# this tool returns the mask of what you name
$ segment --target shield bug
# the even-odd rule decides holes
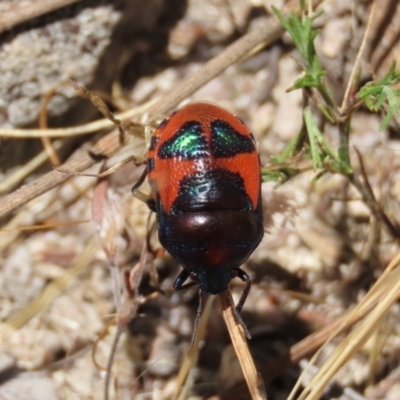
[[[147,171],[152,193],[151,199],[147,203],[152,210],[156,211],[157,217],[159,240],[164,247],[178,262],[184,268],[173,285],[176,291],[198,282],[200,290],[200,301],[202,291],[209,294],[218,294],[227,290],[228,284],[235,276],[247,283],[235,310],[236,318],[242,323],[240,313],[251,286],[249,277],[240,267],[249,257],[262,239],[264,232],[262,215],[260,161],[254,138],[244,123],[234,115],[219,107],[208,103],[195,103],[187,106],[174,113],[160,123],[152,138],[148,156]],[[190,277],[194,282],[183,285]],[[196,321],[196,326],[201,311],[199,309]]]

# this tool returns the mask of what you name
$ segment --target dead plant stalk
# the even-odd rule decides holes
[[[230,291],[228,290],[219,295],[219,298],[223,316],[234,348],[240,364],[252,399],[255,400],[265,400],[267,399],[263,381],[260,374],[258,374],[248,347],[245,335],[242,328],[235,317],[232,305],[233,303]]]

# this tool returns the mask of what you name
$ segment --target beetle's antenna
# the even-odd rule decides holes
[[[196,315],[194,325],[194,330],[192,336],[191,343],[191,347],[193,347],[195,343],[197,334],[197,331],[201,315],[203,308],[203,300],[202,291],[200,287],[199,288],[199,301]]]

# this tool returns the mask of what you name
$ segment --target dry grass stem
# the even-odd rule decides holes
[[[142,250],[139,262],[129,271],[126,271],[125,276],[125,286],[123,289],[122,298],[118,299],[119,293],[113,293],[116,300],[118,314],[116,319],[117,325],[117,329],[112,344],[111,350],[107,361],[106,376],[104,383],[104,399],[107,400],[110,398],[110,386],[112,375],[112,369],[118,345],[123,333],[125,332],[126,325],[137,315],[138,308],[141,303],[142,297],[139,292],[139,288],[143,275],[143,271],[147,264],[149,256],[147,249],[146,243],[143,243]],[[114,285],[114,289],[118,290],[116,286],[116,281],[119,277],[116,275],[118,272],[112,256],[111,257],[107,254],[109,260],[112,277]],[[105,252],[108,253],[107,249]]]
[[[364,51],[370,31],[374,18],[375,12],[376,0],[373,0],[370,13],[368,20],[367,26],[364,33],[361,45],[358,52],[356,59],[353,65],[352,71],[348,82],[342,104],[340,108],[340,112],[343,113],[347,105],[355,78],[359,68],[359,64],[362,56],[363,56]]]
[[[1,180],[0,185],[0,193],[6,193],[10,191],[22,181],[34,172],[38,168],[46,162],[49,158],[48,151],[44,150],[27,162],[11,174],[8,175]],[[63,145],[63,140],[57,140],[52,143],[52,147],[56,150],[60,150]]]
[[[379,327],[381,322],[386,315],[389,309],[399,297],[400,293],[400,268],[396,267],[400,261],[400,251],[388,266],[387,271],[375,284],[365,297],[349,315],[344,322],[353,318],[357,318],[361,315],[366,315],[366,310],[371,310],[365,319],[354,331],[349,334],[324,363],[322,367],[309,383],[299,398],[299,400],[316,400],[320,397],[325,387],[334,376],[337,371],[357,352]],[[329,340],[330,340],[338,334],[335,330]]]
[[[88,123],[73,127],[63,128],[33,129],[0,129],[0,137],[19,138],[44,138],[42,137],[54,138],[78,136],[85,134],[94,133],[115,127],[115,123],[106,118],[104,118]],[[152,100],[140,106],[115,114],[115,117],[122,120],[128,120],[146,114],[150,107],[155,104],[158,100]]]
[[[39,129],[43,130],[48,128],[48,105],[53,96],[56,94],[56,88],[53,88],[46,93],[42,101],[41,108],[39,114]],[[53,167],[60,166],[61,162],[56,150],[53,145],[49,137],[45,136],[41,136],[41,140],[44,148],[48,154],[48,156],[53,166]]]
[[[334,336],[336,336],[349,328],[362,319],[366,314],[372,310],[376,303],[371,303],[369,308],[365,308],[357,315],[350,315],[351,313],[346,314],[332,323],[314,333],[311,334],[291,347],[289,352],[272,360],[262,367],[260,371],[266,382],[268,382],[285,372],[290,367],[297,364],[303,359],[310,356]],[[235,400],[240,398],[235,394],[242,393],[246,385],[243,381],[238,383],[223,393],[221,399],[226,400]],[[298,385],[302,384],[299,379]],[[295,391],[297,386],[292,390]]]
[[[233,302],[229,289],[221,294],[219,296],[223,317],[225,322],[234,348],[237,356],[251,396],[252,400],[266,400],[266,394],[264,384],[260,374],[257,371],[252,358],[242,326],[238,322],[235,316],[234,311],[232,306]]]
[[[13,7],[7,12],[2,15],[0,19],[0,33],[10,29],[17,25],[51,12],[66,6],[77,2],[82,0],[37,0],[29,4],[22,4],[21,6]]]
[[[36,198],[25,208],[19,212],[9,221],[2,227],[2,231],[7,232],[7,234],[0,234],[0,252],[5,250],[13,243],[14,243],[25,229],[30,229],[30,227],[39,225],[44,221],[67,207],[76,200],[81,197],[81,193],[90,189],[95,183],[91,180],[86,180],[85,182],[81,182],[79,186],[81,192],[73,191],[54,201],[54,197],[52,193],[44,199],[45,198]]]
[[[0,229],[0,232],[20,232],[24,231],[27,232],[31,231],[48,229],[57,228],[61,227],[74,226],[78,224],[82,224],[92,222],[89,220],[81,220],[77,221],[74,221],[62,222],[43,224],[27,226],[4,229]]]

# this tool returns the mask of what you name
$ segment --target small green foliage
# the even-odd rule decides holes
[[[273,162],[276,163],[282,163],[288,160],[288,159],[293,153],[298,140],[297,136],[290,141],[281,155],[276,155],[278,156],[271,157]]]
[[[271,157],[272,164],[268,167],[262,168],[261,173],[263,182],[268,182],[272,181],[277,182],[278,185],[282,185],[291,178],[297,175],[300,171],[292,166],[295,161],[292,156],[293,153],[298,140],[295,136],[288,144],[283,152],[279,155]]]
[[[311,156],[313,164],[314,171],[322,167],[322,159],[321,155],[319,151],[319,141],[322,135],[313,117],[309,108],[307,107],[304,111],[304,117],[309,137],[310,149]]]
[[[396,84],[400,83],[400,71],[396,71],[396,63],[394,60],[387,74],[382,79],[373,82],[369,82],[360,89],[359,94],[359,98],[363,99],[367,107],[372,111],[378,112],[382,109],[385,111],[386,115],[379,127],[380,131],[384,130],[388,125],[392,116],[399,125],[400,123],[400,106],[399,104],[400,90],[393,88]]]
[[[299,0],[303,17],[299,19],[293,11],[288,17],[284,17],[277,9],[273,9],[283,26],[292,37],[302,59],[300,63],[303,69],[304,75],[296,81],[290,90],[301,88],[303,93],[303,119],[297,136],[290,142],[282,153],[272,159],[272,163],[262,168],[261,173],[263,182],[274,181],[278,187],[299,174],[312,168],[315,173],[313,183],[327,173],[337,173],[345,176],[350,184],[357,189],[361,197],[372,213],[386,228],[393,238],[399,238],[399,229],[391,220],[375,197],[363,164],[363,159],[356,147],[355,152],[358,158],[359,169],[353,170],[350,154],[350,139],[352,131],[352,117],[354,112],[364,104],[373,112],[384,112],[385,115],[380,125],[380,130],[386,129],[392,116],[400,126],[400,89],[396,88],[400,81],[400,71],[396,71],[396,65],[394,61],[387,74],[381,79],[370,82],[358,89],[356,79],[358,64],[354,65],[341,107],[336,104],[324,78],[325,73],[322,69],[315,50],[314,43],[318,31],[312,29],[313,18],[304,15],[305,11],[305,0]],[[323,136],[325,127],[329,124],[336,126],[339,146],[335,152]],[[350,97],[350,87],[354,92]]]
[[[352,116],[355,111],[364,104],[372,111],[386,113],[380,125],[380,130],[385,129],[393,117],[400,126],[400,90],[395,87],[400,81],[400,71],[396,71],[396,63],[392,64],[389,71],[382,79],[368,83],[364,86],[348,101],[339,109],[324,78],[326,74],[322,67],[315,49],[314,40],[320,32],[312,28],[312,23],[320,14],[312,16],[306,15],[304,0],[300,0],[300,8],[303,15],[299,17],[292,11],[288,16],[284,16],[280,11],[273,7],[274,12],[285,29],[290,35],[300,55],[300,63],[303,70],[303,75],[297,79],[289,90],[302,89],[304,94],[303,125],[300,129],[299,134],[290,142],[282,153],[272,159],[272,164],[262,169],[262,175],[263,181],[275,181],[282,184],[294,176],[308,169],[312,168],[316,173],[315,180],[328,172],[339,173],[347,176],[353,183],[355,180],[349,152]],[[334,150],[323,136],[323,128],[327,123],[334,125],[338,128],[339,149]],[[312,161],[307,163],[307,159]]]
[[[323,136],[320,130],[310,109],[306,107],[303,113],[309,139],[310,149],[309,155],[312,160],[314,170],[323,168],[327,171],[345,173],[350,173],[351,167],[347,161],[347,157],[343,156],[340,151],[336,154],[335,152]]]
[[[305,87],[312,87],[319,88],[321,85],[321,79],[326,73],[322,68],[316,53],[314,43],[315,38],[319,34],[319,30],[313,30],[312,27],[313,18],[306,16],[301,20],[292,10],[290,16],[286,18],[281,14],[279,10],[274,7],[272,8],[282,25],[292,38],[296,47],[298,50],[302,59],[301,61],[305,74],[301,78],[297,79],[293,86],[288,90],[293,90]]]
[[[286,182],[291,178],[297,175],[300,172],[294,168],[287,167],[281,166],[283,167],[265,168],[267,167],[261,169],[262,181],[263,183],[268,182],[276,182],[278,186],[282,185]]]

